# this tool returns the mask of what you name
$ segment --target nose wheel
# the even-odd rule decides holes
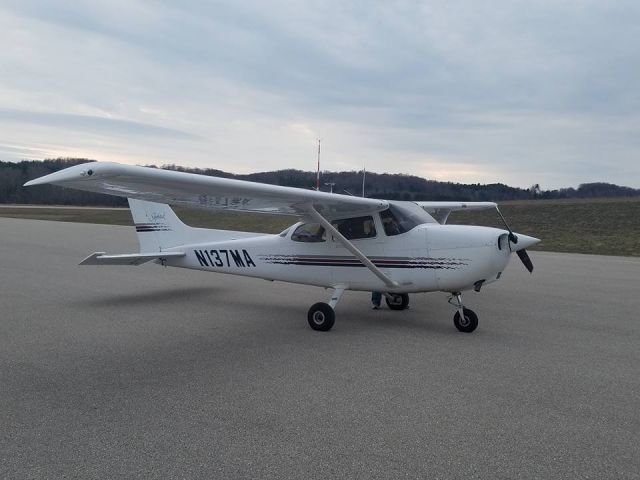
[[[457,311],[453,318],[455,327],[460,331],[466,333],[471,333],[478,327],[478,318],[474,311],[463,306],[461,293],[453,293],[451,298],[449,299],[449,303],[456,307]]]
[[[476,314],[471,310],[467,308],[463,308],[463,315],[460,314],[460,312],[456,312],[454,316],[454,324],[459,331],[467,333],[473,332],[477,328],[478,324],[478,318]]]

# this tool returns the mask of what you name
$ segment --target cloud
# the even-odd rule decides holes
[[[438,175],[453,181],[499,181],[521,186],[539,183],[548,188],[599,180],[640,186],[638,120],[640,67],[635,50],[640,27],[640,4],[631,1],[513,2],[436,1],[432,2],[270,2],[268,8],[262,2],[153,2],[119,1],[104,3],[51,2],[24,0],[0,7],[0,41],[9,47],[0,51],[0,112],[4,143],[55,154],[81,152],[100,158],[145,163],[177,163],[243,172],[276,168],[313,169],[317,137],[323,137],[323,168],[358,169],[366,162],[369,170]],[[18,152],[5,151],[7,158],[17,158]]]
[[[176,139],[198,139],[198,136],[170,128],[127,120],[113,118],[73,114],[40,112],[6,109],[0,108],[0,122],[21,123],[32,125],[48,126],[69,131],[87,131],[106,135],[129,136],[145,136]]]

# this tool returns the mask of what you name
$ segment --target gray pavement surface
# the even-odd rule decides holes
[[[456,332],[445,294],[412,295],[409,311],[370,310],[368,295],[349,291],[338,307],[336,325],[330,333],[314,332],[307,327],[306,312],[312,303],[329,299],[323,289],[147,265],[139,267],[80,267],[76,264],[92,251],[137,252],[136,236],[131,228],[1,218],[0,227],[0,478],[579,478],[640,478],[640,259],[532,252],[536,270],[530,276],[515,258],[500,282],[465,297],[467,305],[478,313],[481,325],[473,335]]]

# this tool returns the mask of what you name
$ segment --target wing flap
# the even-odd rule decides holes
[[[137,266],[153,260],[180,257],[185,256],[185,252],[160,252],[146,253],[128,254],[108,255],[104,252],[95,252],[83,260],[79,265],[133,265]]]

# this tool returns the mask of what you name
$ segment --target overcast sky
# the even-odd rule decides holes
[[[538,182],[544,190],[598,180],[640,188],[640,2],[636,1],[354,1],[288,2],[228,1],[183,1],[177,2],[117,0],[106,2],[0,0],[0,160],[16,160],[66,156],[144,164],[174,163],[243,173],[288,168],[315,170],[317,138],[322,138],[322,169],[357,170],[413,174],[434,179],[470,183],[502,182],[524,188]]]

